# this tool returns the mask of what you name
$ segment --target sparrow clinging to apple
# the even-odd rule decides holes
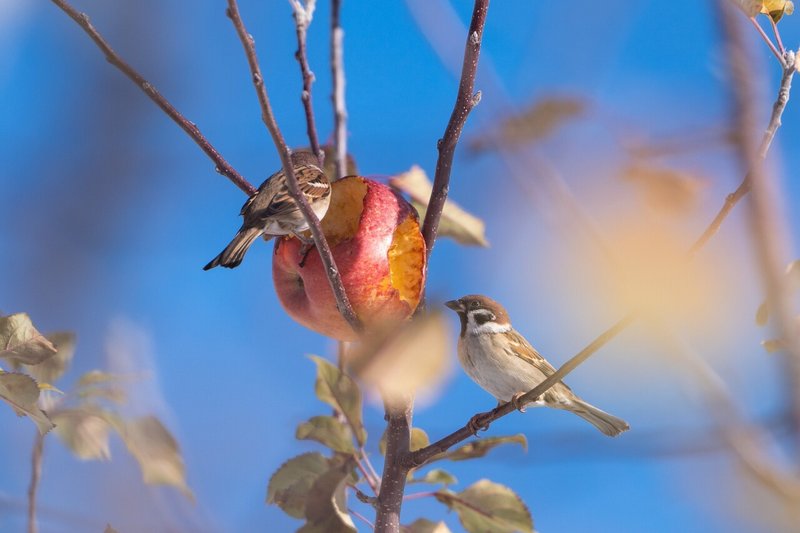
[[[256,238],[263,234],[266,240],[276,236],[293,235],[305,241],[299,234],[310,229],[295,201],[290,197],[285,172],[281,169],[266,180],[246,202],[240,212],[244,219],[243,224],[231,242],[221,253],[205,266],[204,271],[219,266],[234,268],[240,264],[249,248]],[[307,200],[318,219],[324,218],[330,204],[331,186],[315,155],[309,152],[296,152],[291,154],[291,159],[300,190]]]
[[[458,348],[458,357],[465,371],[475,382],[501,402],[512,402],[520,411],[519,397],[535,387],[555,372],[555,368],[540,355],[523,336],[512,327],[508,314],[501,304],[483,295],[468,295],[456,300],[448,301],[445,305],[456,312],[460,318],[461,326]],[[558,382],[535,401],[531,405],[550,407],[570,411],[585,419],[607,436],[616,436],[629,429],[629,425],[624,421],[591,405],[580,398],[563,382]]]

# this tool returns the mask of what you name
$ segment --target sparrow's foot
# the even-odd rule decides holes
[[[488,428],[490,423],[489,419],[492,414],[491,410],[490,412],[479,413],[475,415],[471,418],[467,424],[467,426],[471,433],[477,437],[479,431],[486,431]]]
[[[521,412],[525,412],[525,404],[523,404],[520,400],[522,396],[526,393],[517,393],[512,396],[511,402],[514,407],[519,411]]]
[[[314,241],[312,237],[311,236],[307,236],[303,234],[298,232],[299,233],[293,233],[293,236],[302,242],[304,245],[309,246],[314,246]]]
[[[299,262],[299,268],[303,268],[308,255],[314,247],[313,241],[311,244],[307,243],[304,243],[299,250],[299,254],[301,258]]]

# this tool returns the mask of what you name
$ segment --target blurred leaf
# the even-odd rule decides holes
[[[395,326],[387,330],[376,330],[374,335],[366,339],[348,355],[348,364],[351,371],[369,385],[380,391],[385,401],[391,403],[422,388],[432,388],[438,385],[447,372],[450,361],[451,335],[448,329],[448,324],[440,312],[434,312]]]
[[[775,23],[779,22],[784,15],[792,15],[794,11],[794,3],[790,0],[762,0],[763,6],[760,12],[769,15]]]
[[[92,403],[91,400],[106,400],[116,404],[124,404],[127,400],[127,393],[121,388],[108,385],[105,386],[99,385],[97,386],[90,386],[79,389],[76,396],[86,403]]]
[[[401,529],[402,533],[451,533],[450,530],[444,522],[433,522],[427,519],[421,518],[406,526],[402,526]]]
[[[55,426],[47,414],[38,407],[37,403],[40,393],[38,385],[34,379],[24,374],[1,372],[0,377],[0,398],[10,404],[19,417],[26,415],[32,419],[43,436]]]
[[[343,414],[354,431],[358,444],[363,447],[367,437],[362,418],[362,403],[360,390],[352,379],[326,360],[318,356],[310,356],[317,366],[317,377],[315,387],[315,391],[318,398]]]
[[[415,483],[424,483],[435,484],[452,485],[457,484],[457,479],[450,473],[442,469],[432,469],[423,476],[419,478],[413,478],[408,482]]]
[[[185,475],[185,468],[178,444],[172,435],[155,416],[147,416],[140,418],[123,421],[120,426],[116,428],[130,452],[138,462],[142,471],[144,482],[148,484],[168,485],[179,489],[188,498],[193,500],[194,496],[186,484]]]
[[[564,96],[552,96],[538,99],[518,114],[509,117],[501,122],[497,132],[491,132],[471,140],[469,144],[470,149],[477,152],[488,150],[498,145],[512,148],[539,142],[551,135],[564,124],[585,114],[587,105],[583,99]]]
[[[425,431],[419,428],[414,427],[411,429],[410,440],[410,451],[415,451],[426,446],[430,443],[429,437]],[[385,430],[379,442],[379,452],[384,456],[386,452],[386,433]]]
[[[754,17],[760,12],[764,5],[764,0],[731,0],[733,3],[743,10],[748,17]]]
[[[456,203],[448,199],[445,204],[440,221],[437,236],[453,238],[458,243],[469,246],[479,246],[488,247],[489,244],[485,236],[485,225],[483,221],[460,208]],[[432,184],[423,170],[415,164],[409,171],[393,177],[389,181],[390,185],[409,195],[412,199],[412,203],[419,213],[422,220],[425,214],[432,190]]]
[[[702,184],[702,180],[694,175],[669,168],[660,167],[649,164],[635,163],[627,166],[622,173],[622,178],[635,185],[649,206],[663,211],[683,214],[695,207]]]
[[[55,433],[78,458],[88,460],[110,460],[109,437],[111,427],[102,414],[85,409],[58,410],[53,416],[53,420],[56,425]]]
[[[796,289],[800,289],[800,260],[795,260],[790,263],[787,267],[786,271],[786,275],[789,277],[792,288]]]
[[[315,416],[308,421],[299,425],[296,432],[296,438],[300,440],[314,440],[326,446],[332,450],[348,454],[353,454],[355,450],[352,443],[352,436],[349,428],[337,419],[330,416]]]
[[[762,347],[769,353],[775,353],[783,350],[783,344],[780,340],[776,339],[770,340],[765,340],[761,342]]]
[[[756,314],[755,319],[757,326],[764,326],[767,324],[769,317],[769,308],[766,300],[759,305]]]
[[[20,364],[37,365],[54,356],[57,351],[51,342],[35,329],[28,315],[24,313],[18,313],[4,317],[0,317],[0,358],[6,358],[14,365]]]
[[[517,494],[505,486],[484,479],[477,482],[462,492],[456,493],[446,490],[441,490],[434,494],[436,499],[456,511],[463,526],[470,533],[498,533],[533,532],[533,521],[529,511]]]
[[[492,449],[503,444],[518,444],[522,447],[524,451],[527,451],[527,440],[524,434],[519,434],[511,436],[490,437],[474,440],[455,449],[436,456],[431,461],[447,459],[454,461],[458,461],[483,457]]]
[[[297,531],[304,533],[356,533],[356,529],[351,518],[347,512],[347,507],[345,489],[346,481],[353,478],[351,461],[347,460],[332,467],[315,480],[307,495],[305,509],[306,523]]]
[[[89,385],[102,384],[119,380],[119,376],[98,370],[93,370],[88,372],[87,372],[80,377],[78,383],[78,387],[84,387]]]
[[[330,468],[330,463],[322,454],[315,452],[300,455],[285,462],[272,476],[269,482],[266,503],[278,505],[286,514],[296,518],[303,518],[305,514],[306,501],[308,493],[316,480]]]
[[[47,335],[47,339],[52,343],[57,351],[54,356],[50,357],[41,363],[34,365],[24,365],[24,371],[41,383],[56,383],[63,375],[71,363],[75,352],[75,334],[68,332],[58,332]]]
[[[103,533],[118,533],[118,531],[109,524],[107,524],[105,528]]]

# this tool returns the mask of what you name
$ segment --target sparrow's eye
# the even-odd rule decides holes
[[[474,301],[470,302],[470,308],[473,309],[478,309],[479,305],[479,303],[478,302],[473,300]]]

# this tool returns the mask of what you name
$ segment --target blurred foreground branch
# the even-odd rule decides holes
[[[344,177],[347,173],[347,114],[345,100],[345,79],[343,53],[343,46],[344,32],[340,24],[341,0],[331,0],[331,48],[330,52],[333,87],[332,100],[334,111],[334,166],[337,174],[331,178],[335,180]]]
[[[233,168],[202,134],[196,124],[188,120],[150,83],[128,64],[120,58],[107,42],[91,23],[87,14],[78,11],[65,0],[50,0],[79,25],[103,52],[108,62],[117,68],[130,79],[177,124],[185,131],[214,163],[216,171],[225,176],[244,192],[249,195],[253,195],[256,191],[255,187],[251,184]]]
[[[272,110],[257,57],[253,37],[247,32],[239,12],[237,0],[228,0],[227,15],[232,21],[246,54],[262,113],[262,119],[270,133],[280,157],[285,174],[290,195],[297,204],[310,228],[315,244],[319,253],[340,312],[354,331],[358,332],[362,331],[362,326],[349,301],[338,269],[318,219],[312,210],[305,196],[300,192],[296,176],[291,162],[289,149],[279,129]]]

